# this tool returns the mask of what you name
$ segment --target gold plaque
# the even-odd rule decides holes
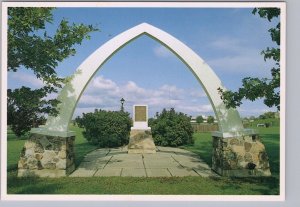
[[[147,120],[147,114],[146,116],[147,111],[146,106],[135,106],[135,121],[141,121],[146,122]]]

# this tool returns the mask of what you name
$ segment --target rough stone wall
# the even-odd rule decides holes
[[[65,176],[71,173],[75,169],[74,158],[74,144],[75,136],[69,137],[48,136],[44,135],[36,134],[31,134],[29,139],[25,143],[21,153],[19,162],[18,163],[18,176],[28,176],[51,177],[58,177]]]
[[[153,138],[152,137],[151,130],[131,130],[130,134],[130,138],[128,146],[128,152],[129,154],[134,153],[139,153],[137,154],[143,153],[147,154],[148,153],[156,153],[156,149]]]
[[[266,152],[264,144],[262,143],[257,135],[250,136],[245,136],[241,137],[227,138],[213,137],[213,146],[212,165],[212,169],[221,175],[226,176],[246,177],[249,176],[271,176],[268,156]]]

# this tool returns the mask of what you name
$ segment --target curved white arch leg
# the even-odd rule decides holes
[[[68,127],[79,99],[85,88],[95,74],[107,60],[123,47],[135,39],[142,35],[147,35],[161,43],[169,49],[180,59],[186,64],[202,86],[208,97],[215,113],[219,126],[220,133],[236,133],[243,132],[244,130],[239,114],[236,109],[227,109],[223,103],[217,90],[219,87],[225,90],[220,80],[210,67],[192,50],[176,38],[165,32],[153,26],[146,23],[142,23],[118,35],[104,44],[89,56],[78,68],[70,80],[61,91],[58,98],[61,102],[58,106],[59,113],[57,117],[49,116],[46,124],[43,128],[33,129],[32,132],[48,134],[56,134],[62,136],[69,136]]]

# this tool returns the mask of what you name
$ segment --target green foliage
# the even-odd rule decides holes
[[[265,112],[265,113],[260,115],[259,118],[260,119],[270,119],[275,118],[275,112]]]
[[[196,122],[199,123],[203,123],[204,119],[201,115],[196,117]]]
[[[65,19],[61,20],[56,32],[53,36],[49,36],[46,29],[46,24],[48,23],[52,24],[53,18],[52,12],[54,8],[17,7],[10,7],[8,10],[8,71],[12,71],[16,72],[22,66],[33,71],[38,78],[43,80],[47,84],[52,84],[55,86],[61,86],[62,79],[57,76],[55,69],[59,62],[63,61],[66,58],[75,54],[76,52],[74,46],[81,43],[84,39],[90,39],[89,33],[98,30],[91,25],[75,24],[69,25],[69,22]]]
[[[83,121],[85,119],[80,118],[82,117],[77,116],[74,121],[75,125],[77,124],[78,127],[83,128],[84,128]]]
[[[10,125],[13,132],[19,137],[23,135],[27,132],[33,127],[37,127],[45,123],[45,119],[43,115],[44,113],[52,114],[56,114],[56,110],[54,110],[49,106],[50,104],[56,106],[58,102],[57,100],[48,100],[42,99],[48,91],[43,88],[35,90],[31,90],[30,88],[22,86],[22,88],[13,90],[8,89],[8,98],[7,119],[8,125]]]
[[[229,108],[235,108],[241,105],[244,98],[253,101],[260,98],[264,98],[264,104],[269,107],[276,106],[279,111],[280,107],[280,46],[280,21],[275,27],[268,30],[270,33],[272,41],[276,43],[277,47],[268,47],[260,53],[263,55],[265,62],[267,59],[271,59],[275,61],[275,66],[271,70],[271,79],[265,78],[259,78],[247,77],[242,80],[242,86],[236,91],[225,91],[219,87],[218,90],[225,105]],[[256,8],[253,10],[253,14],[257,13],[263,18],[267,18],[269,22],[274,19],[279,17],[280,13],[280,8]]]
[[[149,118],[148,120],[148,124],[150,127],[153,123],[155,119],[153,118]]]
[[[152,121],[151,125],[152,134],[156,145],[167,146],[172,146],[174,147],[186,144],[192,144],[193,142],[192,133],[193,135],[193,129],[190,122],[190,117],[187,116],[187,115],[180,112],[176,112],[173,108],[168,111],[169,110],[163,109],[163,111],[159,114],[158,112],[156,119]]]
[[[16,72],[21,69],[25,69],[32,70],[38,79],[42,80],[45,86],[39,89],[32,90],[27,87],[23,87],[15,90],[8,89],[8,108],[9,124],[13,124],[12,130],[19,136],[30,130],[38,121],[44,114],[48,114],[55,115],[57,112],[55,108],[58,102],[55,98],[45,101],[45,97],[49,94],[58,91],[58,88],[61,88],[65,80],[57,75],[55,68],[57,67],[58,63],[75,54],[75,50],[74,46],[82,43],[83,39],[90,39],[89,33],[99,30],[90,25],[78,24],[70,24],[66,19],[62,19],[55,33],[51,37],[47,32],[46,26],[53,23],[53,17],[52,12],[54,8],[22,7],[8,7],[8,29],[7,33],[8,37],[8,71],[12,72]]]
[[[78,118],[80,125],[84,127],[85,131],[83,133],[84,137],[91,143],[100,147],[117,147],[128,144],[131,125],[131,120],[129,116],[129,113],[121,111],[113,111],[95,110],[95,113],[84,113],[82,118]]]
[[[214,123],[214,119],[215,120],[213,116],[208,116],[207,119],[207,123],[211,124]]]

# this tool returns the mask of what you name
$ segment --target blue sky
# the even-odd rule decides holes
[[[233,9],[191,8],[101,8],[57,8],[54,12],[54,23],[46,27],[49,33],[54,32],[62,18],[66,18],[71,22],[97,25],[101,31],[92,33],[91,40],[86,40],[80,45],[76,47],[77,51],[76,55],[65,60],[59,64],[57,71],[59,75],[65,77],[71,75],[86,57],[111,38],[128,29],[141,23],[146,22],[169,33],[187,45],[209,64],[222,81],[226,88],[236,90],[241,84],[241,79],[248,76],[261,77],[269,77],[273,62],[269,61],[265,62],[260,52],[268,46],[274,46],[267,30],[275,24],[252,14],[250,8]],[[92,80],[83,94],[73,116],[99,108],[111,110],[119,110],[122,96],[125,100],[125,109],[131,113],[133,104],[142,103],[149,105],[149,115],[152,116],[163,108],[173,107],[177,110],[193,116],[200,115],[214,115],[206,95],[195,78],[185,65],[173,54],[157,42],[146,36],[142,36],[126,46],[117,53],[100,69]],[[16,73],[8,73],[8,88],[14,88],[24,85],[34,88],[42,85],[41,81],[37,80],[31,71],[20,70]],[[253,102],[247,101],[238,109],[242,116],[258,115],[266,111],[276,111],[276,109],[266,107],[261,100]]]

